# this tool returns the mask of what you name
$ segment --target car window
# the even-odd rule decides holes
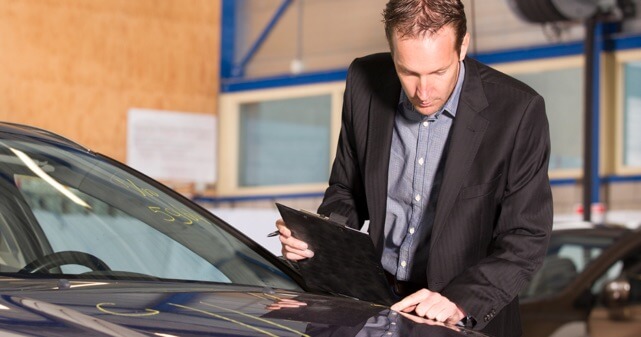
[[[603,286],[607,281],[612,280],[621,275],[623,268],[623,262],[620,260],[612,264],[603,275],[600,276],[594,283],[591,288],[591,293],[596,295],[601,293]]]
[[[214,265],[165,234],[140,220],[79,190],[66,187],[71,193],[91,206],[90,211],[59,194],[53,187],[42,179],[36,177],[16,176],[16,184],[28,203],[50,244],[52,251],[85,251],[100,257],[112,269],[122,271],[135,272],[165,278],[179,279],[188,274],[190,279],[230,283],[232,281]],[[90,271],[89,267],[71,264],[59,267],[64,274],[77,274]]]
[[[627,271],[626,279],[630,282],[630,293],[629,302],[632,304],[641,304],[641,263],[637,263],[634,267]]]
[[[605,283],[616,279],[622,279],[627,280],[630,284],[630,296],[629,301],[632,303],[641,303],[641,251],[636,251],[616,261],[594,284],[592,288],[592,293],[596,295],[601,294]]]
[[[519,295],[523,299],[554,295],[562,291],[593,261],[601,255],[603,251],[609,247],[614,242],[615,238],[610,236],[601,236],[559,231],[553,232],[548,249],[547,254],[540,269],[534,276],[530,283]]]
[[[0,140],[0,239],[0,275],[28,275],[47,274],[67,277],[118,278],[127,277],[216,282],[301,289],[288,275],[255,250],[247,239],[229,232],[221,220],[149,179],[128,168],[106,158],[72,148],[24,140]]]

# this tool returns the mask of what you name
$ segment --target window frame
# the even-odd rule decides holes
[[[614,107],[615,118],[614,133],[614,147],[615,151],[614,162],[614,173],[617,175],[641,175],[641,165],[637,166],[626,165],[624,162],[625,150],[624,128],[625,102],[625,65],[629,62],[641,62],[641,49],[633,49],[635,50],[616,51],[613,55],[615,71],[614,90],[615,100]]]
[[[524,74],[544,71],[563,70],[561,69],[580,67],[582,70],[584,66],[584,59],[582,55],[576,55],[574,56],[569,56],[541,59],[495,64],[491,65],[495,69],[511,76],[520,74]],[[550,179],[577,179],[582,177],[583,173],[583,168],[572,168],[570,169],[549,169],[549,175]],[[550,111],[548,110],[547,112],[549,121],[550,120]],[[582,133],[580,137],[584,137]]]
[[[321,193],[328,187],[328,182],[317,183],[277,185],[245,187],[239,185],[240,128],[241,104],[296,98],[303,98],[308,96],[331,95],[330,129],[329,156],[330,160],[327,164],[328,173],[331,168],[332,163],[335,156],[341,122],[341,114],[345,85],[344,81],[326,83],[246,91],[220,94],[219,114],[218,168],[219,176],[217,180],[217,195],[226,196],[271,195],[312,193]]]

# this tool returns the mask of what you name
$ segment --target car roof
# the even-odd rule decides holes
[[[633,230],[623,226],[617,225],[594,225],[590,227],[578,228],[567,228],[554,230],[552,234],[553,237],[582,237],[586,238],[590,237],[597,238],[605,238],[618,239],[633,233],[641,233],[639,230]]]
[[[89,151],[91,150],[69,139],[49,131],[35,127],[20,124],[5,122],[0,122],[0,134],[3,134],[3,138],[8,139],[28,138],[29,139],[48,143],[52,144],[74,148],[83,151]]]

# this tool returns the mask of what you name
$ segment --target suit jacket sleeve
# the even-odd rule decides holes
[[[525,109],[518,127],[512,152],[508,161],[507,182],[500,205],[500,211],[493,229],[492,239],[488,247],[488,255],[452,279],[440,292],[475,318],[478,323],[476,328],[481,329],[496,316],[506,305],[514,300],[518,293],[530,280],[532,276],[540,266],[545,255],[552,224],[552,198],[548,175],[548,167],[550,148],[549,132],[543,99],[538,95],[534,95]]]
[[[319,214],[329,215],[334,212],[343,216],[347,217],[347,225],[353,228],[360,229],[369,216],[367,211],[366,200],[363,184],[363,177],[356,153],[355,131],[353,127],[354,121],[353,106],[353,88],[359,81],[354,74],[354,64],[353,62],[348,71],[343,103],[341,129],[336,154],[329,181],[329,186],[325,192],[324,199],[318,210]]]

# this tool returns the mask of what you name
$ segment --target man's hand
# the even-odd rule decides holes
[[[390,307],[393,310],[408,313],[413,311],[416,315],[434,320],[440,322],[451,324],[456,324],[466,316],[461,309],[454,303],[439,293],[430,291],[426,289],[422,289],[404,298],[404,299]]]
[[[282,219],[276,220],[276,226],[280,234],[279,236],[282,246],[282,255],[287,259],[296,261],[304,259],[313,257],[314,253],[308,249],[308,244],[302,241],[295,238],[291,235],[291,231],[287,228],[285,223]]]

